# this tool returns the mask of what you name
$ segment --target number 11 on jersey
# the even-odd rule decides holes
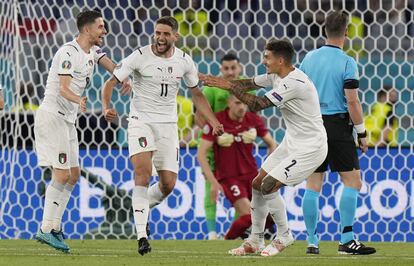
[[[161,83],[161,92],[160,96],[162,96],[167,97],[168,91],[168,84]]]

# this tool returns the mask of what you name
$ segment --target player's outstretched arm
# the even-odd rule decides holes
[[[110,122],[117,117],[117,113],[116,110],[110,107],[111,97],[112,99],[113,88],[117,85],[118,81],[113,75],[110,79],[105,82],[102,92],[102,106],[104,114],[105,119]]]
[[[221,77],[217,77],[209,75],[205,75],[200,73],[199,76],[200,80],[204,83],[205,86],[216,87],[221,88],[227,90],[231,90],[232,85],[233,86],[238,86],[241,91],[245,92],[261,88],[261,87],[255,84],[253,80],[254,79],[246,79],[234,80],[230,81],[225,79]]]
[[[202,93],[198,88],[199,87],[193,87],[192,89],[191,87],[192,98],[194,105],[201,115],[206,118],[208,123],[213,127],[213,131],[214,135],[222,135],[224,132],[223,125],[218,121],[213,112],[208,102],[205,97]]]
[[[255,112],[256,112],[274,105],[273,104],[269,99],[265,97],[261,97],[245,92],[244,91],[243,87],[239,87],[239,85],[233,85],[230,91],[239,99],[249,107],[250,111]]]
[[[109,57],[105,55],[99,60],[99,64],[103,66],[106,70],[112,74],[116,67],[116,65]],[[129,78],[126,78],[122,83],[121,95],[126,95],[131,93],[132,89],[131,83]]]

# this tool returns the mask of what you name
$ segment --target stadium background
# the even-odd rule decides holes
[[[117,62],[139,47],[150,43],[154,22],[160,15],[174,15],[180,22],[182,38],[177,47],[186,49],[198,64],[199,72],[218,74],[220,56],[232,51],[240,57],[246,77],[265,72],[260,64],[264,43],[272,37],[289,39],[297,50],[296,65],[308,51],[323,44],[323,20],[325,13],[334,8],[346,9],[352,16],[349,41],[345,50],[357,59],[361,76],[360,95],[365,113],[369,114],[371,106],[375,103],[377,92],[387,84],[397,88],[399,98],[394,107],[394,115],[399,122],[397,146],[372,147],[368,153],[361,156],[364,184],[358,203],[356,230],[363,241],[414,241],[414,179],[414,157],[413,153],[414,133],[414,98],[412,90],[414,83],[412,64],[413,52],[413,2],[408,0],[348,1],[321,0],[317,1],[181,1],[95,0],[49,1],[49,0],[0,1],[0,35],[1,39],[0,62],[0,84],[4,89],[6,108],[0,115],[1,142],[0,161],[0,238],[31,238],[38,229],[42,213],[42,193],[48,172],[38,168],[33,146],[33,113],[43,94],[48,68],[55,52],[63,43],[70,41],[77,32],[74,17],[81,9],[101,9],[110,30],[103,49]],[[130,97],[117,95],[112,98],[121,117],[119,123],[109,125],[102,119],[99,93],[103,82],[109,75],[99,68],[92,84],[86,91],[89,101],[89,113],[81,115],[78,123],[83,177],[73,194],[64,217],[64,230],[70,238],[134,238],[129,215],[131,179],[131,167],[128,163],[125,139],[126,117]],[[167,201],[151,212],[150,220],[153,239],[205,239],[206,233],[203,205],[204,183],[195,157],[196,149],[187,145],[181,149],[181,168],[176,189]],[[339,224],[338,203],[341,187],[336,174],[329,174],[321,199],[322,212],[318,230],[323,240],[339,240]],[[283,192],[287,205],[291,227],[297,239],[306,239],[300,205],[304,190],[302,184],[294,188],[287,188]],[[275,138],[280,142],[284,133],[284,126],[276,109],[262,112]],[[223,234],[231,223],[233,213],[225,200],[218,212],[218,231]],[[256,157],[260,164],[265,152],[257,142]],[[188,92],[184,88],[181,93],[188,97]]]

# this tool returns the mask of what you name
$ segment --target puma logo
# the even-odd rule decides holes
[[[53,205],[54,203],[57,207],[58,206],[60,205],[55,201],[53,201]]]
[[[158,70],[162,72],[163,72],[162,68],[158,67],[157,68]]]
[[[144,207],[143,209],[140,210],[140,209],[135,210],[135,212],[139,212],[144,213],[144,209],[145,211]]]

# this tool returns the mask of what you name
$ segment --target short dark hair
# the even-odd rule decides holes
[[[228,53],[226,54],[221,58],[220,63],[223,63],[223,61],[232,61],[236,60],[239,64],[240,60],[234,53]]]
[[[97,18],[101,18],[102,16],[102,15],[99,11],[93,10],[87,10],[80,12],[77,17],[77,27],[80,32],[81,30],[85,25],[94,23]]]
[[[285,40],[279,40],[273,39],[266,43],[265,48],[267,50],[271,51],[273,55],[283,57],[288,63],[292,63],[292,62],[294,55],[294,49],[292,45],[289,41]]]
[[[173,31],[178,31],[178,24],[177,20],[173,17],[169,16],[164,16],[160,18],[156,21],[156,24],[162,24],[167,25],[171,27]]]
[[[386,96],[389,91],[393,88],[392,86],[387,84],[388,85],[384,85],[384,87],[378,91],[377,95],[377,99],[379,99],[381,97]]]
[[[349,18],[347,13],[340,11],[332,11],[327,14],[325,21],[325,28],[326,34],[328,38],[332,37],[335,38],[344,36],[346,30],[349,22]]]

